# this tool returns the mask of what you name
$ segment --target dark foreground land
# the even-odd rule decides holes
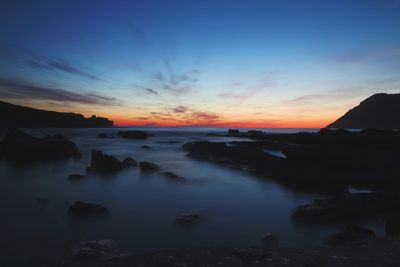
[[[107,261],[93,260],[67,260],[59,263],[57,266],[106,266],[112,267],[139,266],[151,267],[170,266],[223,266],[227,267],[250,266],[268,266],[311,267],[324,266],[328,267],[339,266],[353,267],[354,266],[374,267],[381,266],[400,266],[400,238],[383,238],[372,240],[362,241],[335,247],[325,247],[309,249],[283,248],[276,249],[254,248],[196,248],[176,249],[150,253],[129,256]]]

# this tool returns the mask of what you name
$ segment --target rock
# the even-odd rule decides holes
[[[142,148],[145,149],[151,149],[151,147],[147,145],[143,145]]]
[[[76,181],[81,180],[87,177],[85,175],[77,174],[72,174],[68,176],[68,180],[71,181]]]
[[[163,175],[168,179],[171,181],[178,182],[188,182],[186,178],[177,175],[177,174],[170,172],[164,172]]]
[[[61,135],[48,135],[45,137],[40,139],[21,131],[13,131],[7,133],[0,145],[0,158],[21,161],[30,161],[45,160],[60,159],[77,158],[81,156],[81,154],[76,145]]]
[[[88,171],[94,171],[106,173],[109,172],[113,172],[121,170],[124,168],[137,165],[137,162],[131,158],[127,158],[123,161],[121,161],[110,155],[104,154],[100,151],[96,150],[92,150],[92,158],[90,167],[87,168]]]
[[[137,166],[138,164],[138,162],[132,158],[130,157],[125,158],[122,162],[123,166],[126,167],[130,167]]]
[[[269,232],[263,236],[262,239],[262,240],[265,244],[266,245],[271,248],[275,248],[279,247],[279,242],[280,244],[278,237],[277,237],[270,232]]]
[[[101,205],[97,204],[87,203],[79,201],[76,201],[74,204],[69,207],[69,213],[75,215],[86,215],[101,214],[107,212],[107,208]]]
[[[101,138],[107,138],[108,137],[107,134],[103,133],[98,134],[98,137]]]
[[[235,135],[240,133],[239,130],[235,129],[230,129],[227,131],[228,135]]]
[[[341,245],[349,243],[356,241],[366,240],[371,239],[375,239],[376,237],[375,233],[372,230],[358,226],[351,225],[347,225],[342,227],[341,231],[332,235],[328,238],[327,244],[334,246]]]
[[[152,172],[156,172],[160,170],[160,167],[157,165],[153,163],[149,162],[140,162],[140,169],[141,171]]]
[[[111,240],[103,239],[104,240],[99,240],[80,242],[75,246],[72,250],[73,255],[78,258],[96,258],[104,261],[124,257],[131,254],[122,250],[113,242]]]
[[[201,218],[200,214],[196,213],[182,213],[176,217],[176,219],[178,222],[187,223],[192,223],[196,222]]]
[[[118,134],[120,137],[130,139],[147,139],[149,135],[149,134],[143,131],[133,130],[129,131],[120,131]]]
[[[353,194],[346,194],[328,199],[316,199],[313,204],[296,207],[292,212],[292,216],[296,221],[320,222],[339,221],[350,219],[363,219],[376,218],[385,213],[385,202],[384,195],[377,193],[355,193]]]

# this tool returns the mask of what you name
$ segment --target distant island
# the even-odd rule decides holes
[[[60,112],[50,111],[21,106],[1,101],[0,102],[0,128],[89,128],[108,127],[113,126],[113,121],[106,118],[98,117],[94,115],[92,117],[86,118],[81,114]]]
[[[378,93],[380,94],[375,94],[361,102],[358,106],[354,107],[341,117],[334,122],[328,125],[327,128],[336,128],[359,129],[373,128],[386,129],[400,129],[400,94],[392,94]]]

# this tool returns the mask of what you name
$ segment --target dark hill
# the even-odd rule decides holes
[[[11,104],[6,102],[0,101],[0,128],[77,128],[106,127],[113,126],[113,122],[105,118],[94,116],[87,118],[80,114],[59,112],[42,110]]]
[[[357,106],[348,111],[348,112],[334,122],[327,126],[327,128],[345,128],[362,129],[369,128],[392,129],[400,129],[400,94],[390,94],[380,93],[371,96],[363,101]]]

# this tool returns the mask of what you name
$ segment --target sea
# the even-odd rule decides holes
[[[255,176],[240,170],[232,169],[209,162],[189,158],[182,148],[183,143],[202,140],[228,142],[246,138],[209,136],[208,133],[223,133],[228,129],[220,128],[171,127],[166,128],[148,127],[133,127],[127,128],[63,129],[24,129],[29,133],[40,138],[48,134],[61,134],[77,144],[84,157],[77,159],[47,161],[28,164],[0,161],[0,234],[0,266],[32,264],[64,257],[71,245],[81,240],[111,239],[122,248],[134,253],[141,253],[173,248],[202,247],[234,247],[265,246],[262,237],[269,232],[278,237],[281,247],[316,247],[324,244],[328,236],[339,229],[340,224],[303,224],[292,221],[291,210],[297,206],[311,203],[316,198],[328,197],[321,194],[310,194],[291,190],[272,180]],[[170,171],[187,179],[190,183],[178,183],[170,181],[160,174],[142,174],[137,166],[109,175],[92,174],[78,182],[72,182],[66,178],[71,174],[85,174],[86,167],[90,165],[92,148],[122,159],[129,156],[138,161],[147,161],[155,163],[164,171]],[[81,201],[100,204],[108,208],[108,215],[92,218],[77,218],[69,216],[68,209],[76,201]],[[153,135],[145,140],[132,140],[120,138],[117,134],[121,130],[143,130]],[[199,213],[202,219],[192,224],[180,224],[175,218],[183,213]],[[376,220],[365,222],[353,222],[374,229],[378,236],[383,236],[383,221]],[[312,132],[319,129],[257,129],[272,133],[292,133],[301,131]],[[112,136],[105,139],[98,138],[99,132]]]

